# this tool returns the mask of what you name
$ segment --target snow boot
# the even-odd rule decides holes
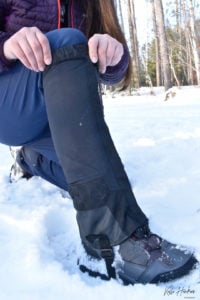
[[[81,272],[86,272],[93,277],[99,277],[104,280],[108,280],[111,278],[120,278],[124,284],[133,284],[140,283],[144,284],[149,283],[156,283],[167,282],[181,277],[190,273],[198,262],[194,255],[185,248],[173,244],[152,233],[151,232],[147,224],[138,228],[131,237],[119,245],[118,249],[112,249],[109,244],[106,245],[104,240],[104,248],[101,240],[105,237],[93,237],[93,247],[88,243],[83,245],[88,255],[88,261],[78,261]],[[90,262],[91,257],[99,260],[103,258],[105,261],[105,267],[98,267],[98,270],[93,270],[94,260],[92,265]]]
[[[151,233],[149,229],[143,229],[144,234],[138,233],[138,229],[130,238],[120,245],[119,250],[122,260],[122,261],[117,264],[116,268],[117,268],[119,277],[126,283],[134,284],[135,283],[152,283],[167,282],[183,276],[189,273],[194,267],[197,262],[196,258],[188,250],[167,241],[155,234]]]

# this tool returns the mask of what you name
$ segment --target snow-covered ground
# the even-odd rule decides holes
[[[28,181],[22,180],[10,185],[8,176],[12,160],[7,146],[0,145],[0,185],[1,189],[0,200],[0,300],[77,300],[81,299],[94,300],[122,300],[164,299],[169,300],[190,298],[200,300],[200,269],[194,271],[188,276],[168,284],[124,286],[114,280],[107,282],[91,278],[79,271],[76,263],[78,257],[84,255],[80,242],[75,219],[75,213],[70,199],[62,197],[60,191],[54,186],[36,177]],[[152,230],[171,241],[188,247],[196,253],[196,257],[200,260],[200,88],[189,87],[176,91],[176,96],[164,102],[164,95],[160,90],[156,96],[151,96],[148,89],[141,89],[140,95],[126,96],[104,96],[105,113],[113,138],[124,163],[138,201],[149,218]]]

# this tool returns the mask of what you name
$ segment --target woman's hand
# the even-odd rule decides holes
[[[43,71],[46,65],[50,64],[52,59],[50,46],[47,37],[36,27],[24,27],[21,29],[8,39],[4,44],[4,53],[5,57],[9,60],[13,60],[18,59],[29,69],[36,71]]]
[[[120,61],[124,51],[123,46],[122,44],[115,39],[110,36],[111,35],[105,34],[95,34],[90,38],[88,43],[89,49],[89,54],[90,58],[93,63],[97,63],[98,61],[99,67],[99,72],[101,73],[105,73],[107,65],[108,66],[114,66]]]

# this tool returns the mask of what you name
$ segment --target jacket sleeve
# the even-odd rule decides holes
[[[130,57],[129,54],[129,50],[124,45],[124,53],[121,59],[117,65],[113,66],[109,66],[106,68],[106,72],[104,74],[100,74],[100,82],[106,85],[113,85],[118,83],[122,80],[125,75],[126,71],[128,67]]]
[[[0,72],[2,72],[8,70],[13,64],[13,62],[11,62],[5,58],[3,51],[3,47],[4,43],[12,34],[8,33],[7,34],[4,30],[6,14],[6,10],[5,3],[7,1],[0,0]]]

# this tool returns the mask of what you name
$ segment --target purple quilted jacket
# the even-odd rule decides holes
[[[3,51],[3,45],[6,40],[13,34],[21,28],[26,27],[36,26],[44,33],[55,29],[60,27],[60,1],[58,0],[0,0],[0,72],[8,70],[13,66],[4,56]],[[106,73],[101,76],[101,80],[106,84],[114,84],[119,82],[123,77],[127,68],[128,64],[129,57],[128,50],[125,48],[124,54],[120,62],[116,66],[112,67],[107,67]],[[85,15],[82,9],[81,0],[69,0],[68,21],[68,27],[77,28],[84,32],[85,30]]]

